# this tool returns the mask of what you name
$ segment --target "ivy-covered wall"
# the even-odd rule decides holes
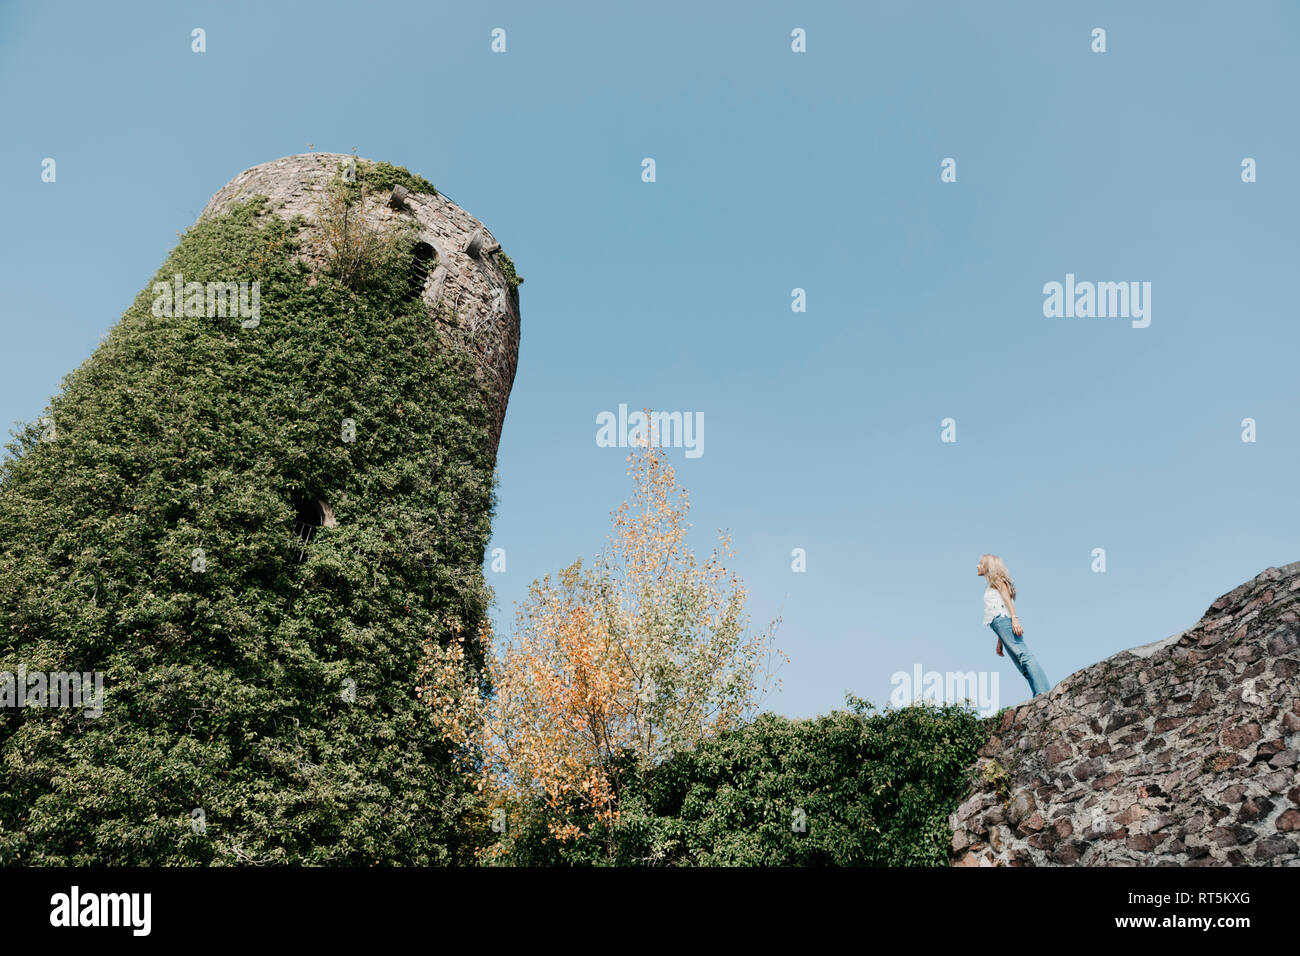
[[[424,647],[476,629],[489,601],[481,570],[492,507],[491,414],[469,352],[445,347],[429,302],[409,299],[410,248],[397,241],[349,285],[294,260],[295,228],[256,199],[201,219],[181,240],[153,282],[258,282],[258,317],[157,315],[151,282],[91,358],[71,375],[43,418],[18,433],[0,470],[0,672],[97,672],[103,680],[102,715],[69,708],[0,707],[0,864],[438,863],[466,861],[477,837],[473,795],[413,683]],[[304,505],[320,499],[332,509],[337,526],[314,528],[306,545],[294,526]]]

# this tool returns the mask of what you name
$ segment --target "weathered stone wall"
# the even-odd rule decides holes
[[[1125,651],[1070,676],[1045,695],[1004,713],[998,732],[984,745],[972,770],[976,780],[972,794],[951,817],[953,865],[1300,865],[1300,695],[1295,691],[1300,664],[1300,564],[1270,569],[1215,601],[1195,627],[1165,640]]]
[[[436,251],[436,264],[422,293],[427,301],[440,307],[445,344],[463,347],[469,342],[493,396],[495,420],[491,436],[491,451],[494,459],[517,366],[520,324],[518,301],[494,257],[500,246],[483,224],[443,195],[408,192],[398,204],[390,203],[388,191],[367,197],[360,211],[368,225],[381,227],[401,219],[415,222],[420,238]],[[343,164],[372,162],[345,154],[313,153],[284,157],[243,171],[212,197],[199,218],[216,215],[259,194],[268,196],[270,211],[289,220],[301,214],[308,223],[299,236],[303,244],[299,257],[316,269],[325,261],[324,242],[317,227],[327,186]],[[471,251],[470,240],[477,234],[481,241]]]

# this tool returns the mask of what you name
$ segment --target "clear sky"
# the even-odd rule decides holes
[[[0,283],[0,420],[31,420],[116,321],[215,191],[246,167],[313,147],[397,163],[423,175],[490,227],[523,274],[521,358],[499,454],[499,503],[492,546],[506,548],[507,573],[487,575],[506,623],[531,580],[601,548],[613,509],[630,491],[621,449],[597,447],[596,415],[620,405],[704,414],[703,455],[669,454],[692,498],[696,550],[708,551],[715,528],[729,528],[757,626],[780,612],[784,687],[767,706],[796,717],[842,707],[845,690],[885,704],[894,672],[998,670],[1003,706],[1030,695],[981,620],[980,553],[1002,554],[1018,583],[1026,638],[1053,682],[1114,653],[1190,627],[1214,598],[1268,567],[1300,559],[1296,277],[1300,7],[1293,3],[686,3],[214,2],[0,4]],[[1149,328],[1122,318],[1046,318],[1043,286],[1075,280],[1151,282]],[[57,160],[57,182],[41,182],[43,158]],[[792,549],[806,549],[807,572],[791,571]],[[191,52],[193,28],[206,30],[206,53]],[[1242,182],[1243,158],[1257,161],[1257,182]],[[806,290],[807,312],[792,312],[792,289]],[[956,420],[956,442],[940,441],[943,419]],[[793,29],[806,30],[806,53],[791,51]],[[1242,442],[1242,419],[1256,420],[1256,442]],[[1094,547],[1106,549],[1106,573],[1092,571]],[[643,158],[656,160],[656,182],[642,182]],[[1096,27],[1106,29],[1106,53],[1091,52]],[[496,27],[506,30],[506,53],[491,52]],[[940,181],[946,157],[956,160],[956,182]]]

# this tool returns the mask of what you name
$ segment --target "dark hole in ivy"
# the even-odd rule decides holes
[[[428,280],[431,266],[436,257],[436,251],[432,245],[423,241],[419,241],[414,248],[408,289],[406,299],[412,300],[418,297],[422,292]]]
[[[302,541],[298,560],[299,564],[305,561],[306,549],[320,527],[332,527],[337,524],[332,507],[321,498],[303,493],[294,494],[293,501],[295,511],[294,534]]]

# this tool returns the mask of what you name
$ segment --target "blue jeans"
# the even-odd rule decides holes
[[[1006,615],[999,615],[988,625],[995,631],[1005,652],[1010,656],[1015,666],[1030,685],[1033,695],[1037,696],[1050,690],[1051,686],[1043,670],[1021,637],[1015,635],[1010,617]]]

